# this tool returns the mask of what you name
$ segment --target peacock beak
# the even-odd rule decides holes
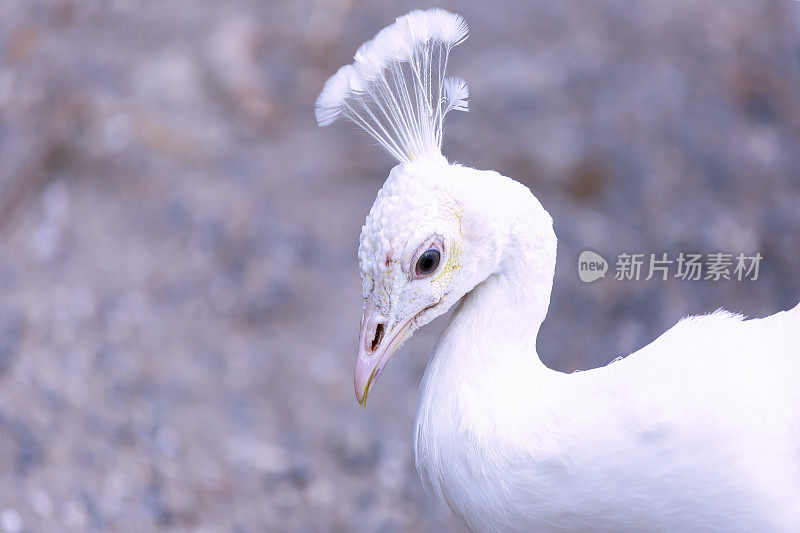
[[[380,312],[370,299],[365,306],[362,322],[355,371],[354,382],[356,398],[361,405],[365,408],[368,392],[393,354],[408,337],[408,332],[413,316],[399,322],[391,326],[388,325],[388,318]]]

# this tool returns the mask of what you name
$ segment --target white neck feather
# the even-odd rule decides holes
[[[549,369],[541,362],[536,352],[536,337],[548,309],[555,265],[556,241],[551,218],[531,192],[514,181],[495,174],[493,179],[482,178],[492,192],[481,194],[482,203],[499,225],[497,231],[501,253],[498,269],[462,298],[448,326],[436,344],[422,383],[415,435],[416,466],[425,483],[443,502],[465,501],[465,495],[447,495],[443,487],[474,487],[474,483],[464,482],[475,473],[469,471],[472,465],[489,465],[481,455],[500,448],[491,445],[500,439],[513,440],[514,419],[521,414],[517,407],[531,408],[531,389],[550,388],[553,380],[565,376]]]

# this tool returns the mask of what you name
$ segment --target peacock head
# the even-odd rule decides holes
[[[475,170],[450,164],[441,155],[395,166],[379,194],[368,215],[360,236],[359,256],[364,304],[355,375],[355,391],[358,401],[364,406],[370,388],[394,352],[418,329],[445,312],[465,294],[491,274],[498,261],[497,253],[498,247],[491,221],[472,206],[477,204],[470,199],[476,189],[470,185]]]
[[[487,188],[475,186],[480,172],[448,163],[441,153],[445,117],[451,110],[467,111],[469,91],[465,80],[445,76],[451,49],[465,40],[469,31],[463,17],[438,8],[423,11],[413,11],[401,17],[359,48],[352,64],[341,67],[326,83],[317,100],[315,112],[318,124],[324,126],[343,118],[352,121],[375,139],[401,164],[394,168],[375,201],[361,233],[359,256],[365,302],[355,375],[356,397],[363,406],[371,385],[394,352],[417,329],[443,313],[491,273],[499,249],[490,216],[482,215],[469,206],[490,205],[485,201],[476,201],[475,193],[492,195]]]

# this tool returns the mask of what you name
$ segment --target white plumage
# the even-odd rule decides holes
[[[344,67],[328,81],[316,105],[321,126],[344,116],[372,134],[399,162],[381,189],[362,230],[359,252],[365,302],[355,376],[356,395],[361,403],[388,359],[415,330],[460,303],[436,346],[422,382],[415,434],[416,465],[425,484],[473,530],[513,531],[800,531],[800,307],[755,321],[724,312],[685,319],[643,349],[603,368],[566,375],[544,367],[536,353],[536,337],[548,308],[555,264],[556,240],[550,216],[526,187],[497,173],[448,164],[440,152],[444,116],[450,109],[465,109],[468,90],[464,80],[444,77],[449,50],[467,37],[464,19],[441,10],[408,13],[360,48],[354,65]]]

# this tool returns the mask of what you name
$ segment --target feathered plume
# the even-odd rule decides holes
[[[468,26],[462,17],[441,9],[432,9],[425,11],[413,11],[401,17],[359,48],[354,57],[354,63],[340,68],[326,83],[316,102],[316,119],[320,126],[329,125],[341,117],[351,120],[371,135],[400,162],[408,162],[430,153],[441,153],[443,127],[445,115],[452,110],[467,111],[469,91],[466,82],[462,79],[445,77],[450,50],[467,38]]]

